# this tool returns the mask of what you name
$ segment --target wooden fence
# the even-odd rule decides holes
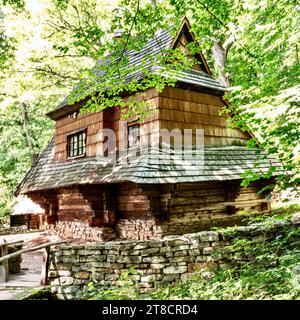
[[[4,241],[4,242],[0,244],[0,282],[7,282],[9,278],[9,265],[8,263],[9,259],[14,258],[23,254],[24,253],[30,252],[43,249],[43,259],[41,277],[41,284],[44,285],[47,283],[47,277],[49,261],[50,246],[58,245],[67,242],[65,241],[52,242],[36,246],[30,248],[26,248],[12,253],[8,254],[8,248],[9,246],[23,243],[23,241],[8,242]]]

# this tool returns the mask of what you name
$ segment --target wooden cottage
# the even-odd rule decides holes
[[[266,154],[257,161],[256,151],[248,149],[245,145],[251,134],[227,127],[227,115],[219,113],[226,102],[221,98],[226,90],[213,78],[203,55],[199,53],[196,57],[200,63],[194,69],[181,72],[174,87],[166,87],[160,94],[153,88],[146,91],[143,99],[147,100],[153,111],[140,124],[135,117],[125,125],[121,120],[119,107],[110,108],[103,111],[85,114],[79,113],[80,108],[84,105],[83,101],[70,106],[67,99],[48,115],[56,124],[54,137],[19,186],[17,192],[26,195],[41,206],[45,211],[48,228],[61,235],[97,241],[104,241],[118,239],[150,239],[172,234],[181,234],[199,231],[214,226],[232,225],[241,222],[240,212],[246,210],[262,212],[269,210],[269,203],[258,192],[268,181],[260,179],[245,189],[240,186],[242,173],[250,167],[266,173],[271,165],[279,165],[276,161]],[[204,129],[204,165],[196,160],[192,163],[187,159],[182,157],[184,151],[176,148],[166,156],[161,152],[160,135],[162,129],[177,129],[193,129],[193,138],[197,129]],[[141,60],[147,52],[158,52],[159,46],[166,48],[179,48],[187,53],[186,45],[195,39],[185,19],[175,36],[168,31],[162,31],[139,52],[127,52],[129,63],[134,64]],[[104,157],[97,157],[97,152],[106,143],[99,138],[98,131],[104,128],[110,128],[120,137],[124,137],[127,142],[123,149],[128,152],[118,152],[117,159],[108,160]],[[160,159],[142,150],[149,147],[149,143]],[[132,161],[127,161],[130,154],[139,155]],[[118,138],[116,142],[118,151],[122,151]]]
[[[28,229],[38,229],[42,230],[44,227],[44,219],[45,215],[44,213],[44,209],[40,207],[37,203],[35,203],[29,198],[25,196],[20,195],[20,196],[16,198],[16,201],[12,207],[10,217],[10,227],[25,227]]]

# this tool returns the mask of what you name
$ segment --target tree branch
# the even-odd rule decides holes
[[[227,25],[217,16],[200,0],[196,0],[212,17],[228,31],[233,38],[235,42],[236,41],[241,48],[245,52],[251,57],[257,59],[258,57],[252,53],[243,45],[238,41],[232,33]],[[232,43],[228,49],[229,51],[229,49],[233,43]]]
[[[137,6],[136,11],[134,16],[128,33],[125,42],[125,44],[121,52],[120,57],[117,62],[117,63],[118,74],[120,78],[120,75],[119,62],[122,60],[125,53],[126,52],[133,28],[136,22],[136,18],[140,10],[140,0],[137,1]]]
[[[79,78],[64,74],[59,73],[51,68],[52,67],[44,68],[40,67],[36,67],[29,70],[23,71],[24,70],[19,70],[16,72],[25,73],[36,72],[48,74],[61,78],[65,80],[71,80],[76,81],[80,80]]]

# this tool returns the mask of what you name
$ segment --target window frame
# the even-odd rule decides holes
[[[140,126],[138,122],[136,120],[135,122],[129,123],[128,122],[127,129],[127,147],[130,148],[134,147],[139,146],[140,142]],[[132,127],[136,127],[137,129],[136,143],[131,146],[129,146],[130,139],[128,138],[130,138],[129,134],[130,128],[134,128]]]
[[[85,129],[83,130],[78,131],[68,134],[67,135],[67,159],[72,159],[84,157],[86,156],[86,146],[87,134],[87,130]],[[76,141],[77,147],[75,150],[74,146],[75,142],[72,142],[73,146],[73,154],[71,157],[71,152],[70,145],[71,141],[70,141],[73,137],[77,137]],[[81,141],[80,137],[83,133],[84,135],[84,137]],[[77,154],[75,155],[74,156],[74,151],[77,150]],[[79,145],[79,142],[82,141],[82,146]],[[79,153],[79,151],[82,147],[82,153]]]

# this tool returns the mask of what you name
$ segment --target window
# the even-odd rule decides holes
[[[139,140],[139,126],[137,125],[129,125],[128,128],[128,146],[129,148],[134,146],[138,144]]]
[[[67,138],[67,149],[68,157],[75,157],[85,155],[86,149],[86,133],[85,131],[81,131],[74,134],[69,135]]]

